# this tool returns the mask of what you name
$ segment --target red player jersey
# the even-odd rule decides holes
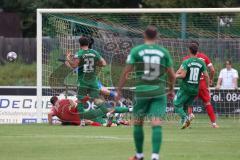
[[[75,108],[71,107],[71,105],[70,100],[66,99],[62,99],[62,101],[61,99],[58,106],[53,106],[51,110],[55,116],[56,116],[62,121],[69,122],[73,123],[77,125],[80,125],[80,117],[78,113],[77,108]]]
[[[201,52],[198,52],[196,55],[198,58],[204,61],[207,67],[213,66],[212,65],[210,58],[208,56]],[[190,55],[188,55],[184,57],[183,60],[183,61],[190,58]],[[204,80],[204,76],[202,72],[202,74],[200,80]]]

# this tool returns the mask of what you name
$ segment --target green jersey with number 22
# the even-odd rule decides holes
[[[79,50],[76,55],[75,57],[79,59],[80,61],[80,62],[78,70],[78,81],[80,82],[91,83],[91,82],[95,83],[97,80],[97,75],[96,70],[97,64],[100,60],[101,58],[100,54],[96,51],[92,49],[87,49],[89,50]]]
[[[198,93],[199,87],[199,83],[202,72],[205,72],[207,70],[206,67],[205,63],[203,61],[196,57],[192,57],[184,61],[183,62],[181,66],[187,73],[186,72],[186,76],[182,81],[181,85],[181,89],[183,89],[187,93],[191,95],[197,95]]]
[[[129,64],[134,65],[136,77],[136,92],[145,92],[144,95],[149,96],[156,96],[165,93],[166,85],[166,68],[171,67],[172,67],[173,63],[170,55],[168,51],[168,50],[163,47],[156,44],[144,44],[137,46],[132,49],[127,59],[126,63]]]

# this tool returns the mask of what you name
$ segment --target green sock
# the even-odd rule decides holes
[[[84,112],[84,107],[82,103],[78,103],[77,108],[78,112],[80,113]]]
[[[109,111],[106,104],[104,103],[102,104],[97,106],[97,109],[99,109],[105,114],[109,112]]]
[[[129,108],[127,107],[115,107],[114,110],[115,108],[115,113],[124,113],[129,112]]]
[[[183,119],[188,115],[184,112],[183,107],[176,107],[175,105],[175,112]]]
[[[162,142],[162,127],[160,126],[153,126],[152,129],[152,153],[160,154],[159,153]]]
[[[92,120],[96,118],[101,117],[105,115],[105,113],[103,113],[101,109],[97,108],[99,109],[91,110],[83,112],[80,113],[80,118],[83,119],[87,119]]]
[[[141,125],[134,125],[134,130],[133,134],[134,136],[134,140],[137,154],[138,153],[143,153],[143,145],[144,137],[143,126]]]

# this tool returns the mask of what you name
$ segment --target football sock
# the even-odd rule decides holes
[[[175,111],[181,118],[182,119],[186,119],[184,118],[188,116],[187,115],[184,111],[182,107],[176,107],[175,105]]]
[[[144,156],[144,154],[142,153],[136,153],[136,157],[139,159],[143,158]]]
[[[192,107],[188,107],[188,114],[192,114],[193,112],[193,108]]]
[[[129,112],[129,108],[127,107],[115,107],[115,113],[124,113]]]
[[[152,153],[158,154],[160,150],[160,148],[162,141],[162,127],[160,126],[153,126],[152,129]]]
[[[79,113],[84,112],[84,107],[82,103],[78,103],[77,108],[77,109]]]
[[[216,120],[216,118],[213,107],[210,103],[209,105],[206,105],[206,110],[211,121],[213,124]]]
[[[134,131],[133,133],[135,145],[136,151],[138,153],[143,153],[143,147],[144,137],[143,126],[141,125],[134,125]]]
[[[154,160],[159,160],[159,154],[153,153],[152,154],[151,159]]]

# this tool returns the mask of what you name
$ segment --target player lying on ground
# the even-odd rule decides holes
[[[202,72],[204,76],[206,81],[207,86],[209,86],[209,77],[207,72],[205,63],[196,56],[198,50],[198,46],[194,44],[189,45],[190,56],[188,59],[183,61],[182,64],[179,69],[176,73],[176,78],[181,78],[182,80],[182,84],[181,82],[180,88],[174,98],[174,105],[176,113],[181,117],[182,123],[182,129],[183,129],[187,128],[190,124],[192,119],[188,117],[187,113],[183,110],[184,106],[188,106],[192,104],[199,91],[199,85]]]
[[[219,127],[216,122],[216,117],[214,111],[214,109],[211,103],[211,98],[210,93],[208,87],[204,78],[204,77],[203,73],[200,78],[199,91],[198,95],[197,97],[201,99],[203,101],[206,111],[207,112],[209,117],[211,121],[212,126],[213,128],[217,128]],[[209,84],[210,86],[213,85],[213,81],[215,70],[213,65],[209,57],[203,53],[198,51],[196,55],[196,57],[203,61],[206,65],[210,72],[210,79]],[[192,107],[190,106],[188,110],[189,116],[192,118],[194,118],[194,116],[192,112]],[[199,47],[199,43],[197,41],[193,41],[190,43]],[[188,55],[183,58],[183,61],[188,59],[192,56]],[[188,107],[189,106],[184,107],[187,109]]]
[[[50,101],[53,105],[50,112],[49,111],[48,118],[49,124],[52,124],[52,118],[53,116],[57,116],[63,124],[65,124],[80,125],[81,123],[80,117],[83,116],[85,117],[84,122],[87,125],[99,126],[101,125],[109,127],[112,126],[112,117],[108,118],[111,120],[107,121],[102,117],[107,117],[107,115],[111,115],[114,113],[124,113],[129,112],[129,108],[125,107],[116,107],[110,110],[109,110],[103,106],[98,107],[94,110],[84,111],[86,112],[79,113],[77,109],[77,104],[70,99],[63,99],[59,100],[55,95],[54,97],[52,97]],[[87,96],[83,98],[81,102],[77,102],[80,103],[87,104],[86,102],[90,99]]]
[[[52,105],[51,111],[48,114],[48,121],[50,125],[54,124],[52,123],[53,119],[51,119],[55,116],[58,117],[62,124],[65,125],[80,125],[80,116],[78,112],[76,107],[76,103],[73,100],[69,99],[62,99],[60,100],[55,96],[51,98],[50,101]],[[95,122],[91,120],[85,120],[85,123],[88,125],[97,126],[101,126],[101,124],[97,122]]]
[[[165,88],[166,88],[166,80],[165,75],[168,74],[169,89],[169,93],[173,94],[174,93],[173,89],[175,81],[175,74],[172,66],[173,64],[168,50],[163,47],[156,44],[157,36],[157,28],[153,26],[149,26],[144,33],[144,44],[134,47],[130,52],[126,61],[127,65],[124,70],[119,82],[118,95],[118,100],[121,94],[121,90],[127,80],[129,74],[134,71],[136,74],[136,81],[135,100],[135,104],[133,109],[134,137],[136,152],[135,156],[129,158],[129,160],[144,160],[143,147],[144,136],[143,129],[144,117],[150,118],[152,126],[152,153],[151,160],[158,160],[159,158],[160,147],[162,142],[162,119],[166,112],[167,100]]]

